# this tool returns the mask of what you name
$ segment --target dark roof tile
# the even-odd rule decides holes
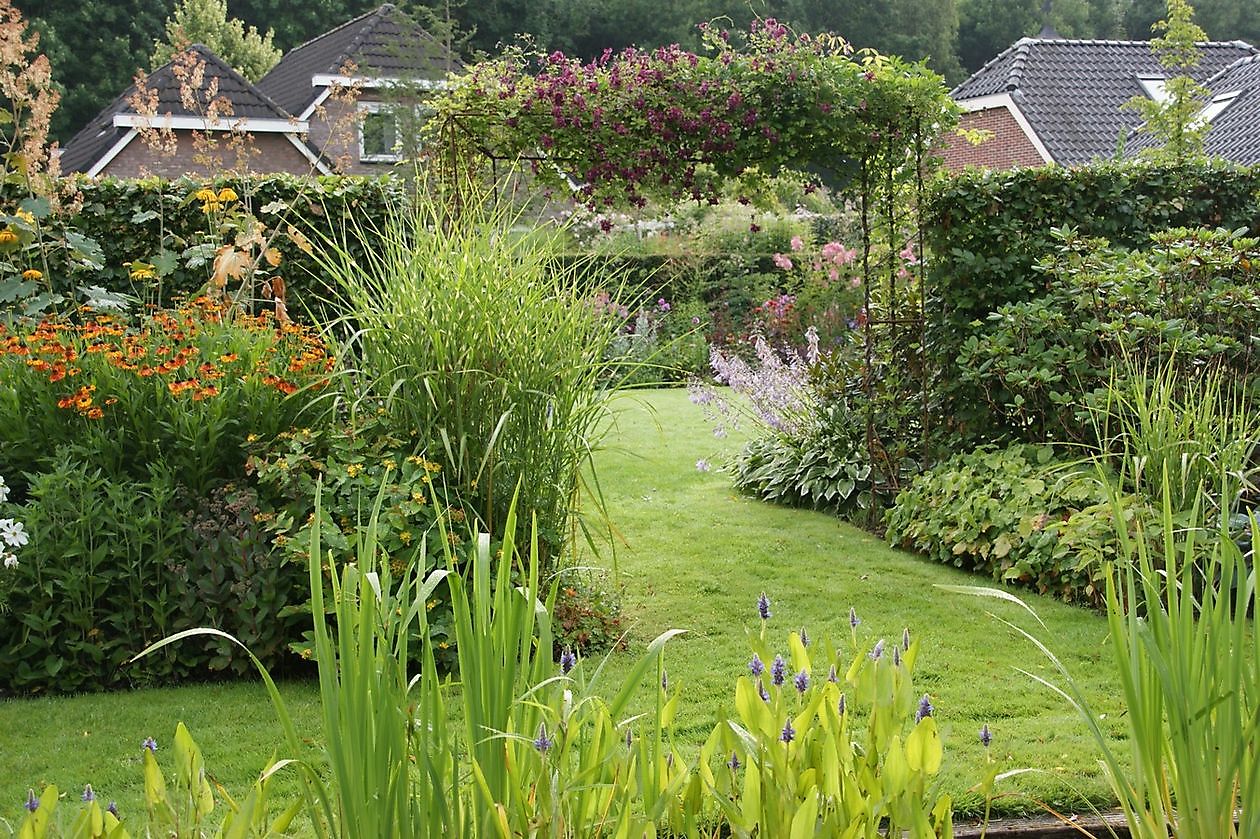
[[[460,69],[457,59],[449,59],[446,47],[393,5],[386,4],[291,50],[257,85],[293,114],[302,115],[321,93],[311,83],[315,75],[338,75],[349,61],[355,63],[359,75],[378,77],[439,79],[445,77],[449,68]]]
[[[1009,92],[1056,162],[1067,166],[1113,155],[1122,139],[1140,122],[1137,114],[1120,106],[1143,91],[1136,80],[1139,75],[1167,75],[1147,42],[1024,38],[999,54],[951,93],[959,101]],[[1201,43],[1201,62],[1190,74],[1202,83],[1240,59],[1257,55],[1260,51],[1242,41]]]

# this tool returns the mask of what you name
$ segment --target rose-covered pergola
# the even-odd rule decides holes
[[[703,25],[705,49],[696,54],[674,46],[650,50],[628,49],[587,62],[558,53],[532,57],[519,50],[477,65],[433,102],[434,163],[457,203],[464,184],[487,164],[497,173],[500,164],[530,165],[537,180],[596,210],[643,206],[648,200],[712,202],[734,182],[742,197],[755,204],[766,177],[796,172],[808,183],[825,184],[851,195],[861,217],[865,355],[863,382],[867,408],[868,444],[876,464],[912,453],[926,431],[926,370],[923,360],[924,262],[908,273],[898,255],[908,244],[923,255],[919,209],[933,145],[955,122],[956,112],[941,78],[924,66],[867,51],[856,53],[839,36],[795,34],[774,19],[754,21],[749,33],[734,33]],[[911,427],[906,429],[906,405],[920,405]],[[902,440],[888,439],[891,428],[900,428]]]

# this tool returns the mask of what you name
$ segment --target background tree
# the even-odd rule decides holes
[[[174,54],[182,48],[195,43],[203,44],[251,81],[257,81],[279,61],[283,52],[273,44],[274,32],[270,29],[261,35],[255,26],[246,27],[243,21],[228,17],[227,0],[181,0],[165,23],[166,40],[156,42],[150,63],[155,69],[171,60]]]
[[[1161,65],[1169,70],[1182,72],[1166,80],[1164,99],[1153,99],[1139,95],[1128,102],[1125,107],[1138,112],[1145,121],[1139,131],[1153,136],[1156,144],[1144,150],[1143,156],[1158,160],[1180,163],[1203,155],[1204,139],[1212,124],[1201,118],[1201,110],[1209,98],[1209,91],[1185,72],[1198,64],[1201,56],[1197,44],[1207,39],[1206,33],[1193,20],[1194,10],[1187,0],[1167,0],[1168,17],[1154,25],[1155,31],[1164,33],[1152,41],[1152,48],[1159,57]]]

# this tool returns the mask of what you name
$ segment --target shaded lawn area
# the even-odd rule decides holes
[[[715,440],[682,390],[644,392],[618,399],[616,425],[598,459],[601,486],[611,515],[623,538],[615,559],[633,653],[666,628],[688,630],[666,648],[670,681],[683,693],[675,733],[685,753],[697,749],[729,706],[735,676],[743,671],[749,656],[744,633],[757,627],[755,600],[763,590],[773,599],[772,639],[804,626],[814,638],[828,637],[848,646],[850,605],[860,614],[859,643],[899,639],[905,626],[922,642],[915,680],[920,691],[930,693],[947,749],[941,782],[962,812],[975,813],[983,804],[968,789],[982,777],[986,756],[976,737],[982,722],[993,729],[992,757],[1004,769],[1037,769],[1006,784],[1022,794],[998,801],[997,811],[1013,813],[1036,811],[1038,799],[1077,812],[1112,799],[1085,728],[1065,702],[1014,669],[1054,675],[1036,651],[985,611],[1029,627],[1032,619],[1011,604],[942,592],[935,585],[989,582],[887,547],[875,537],[825,514],[773,506],[734,494],[726,475],[695,469],[698,458],[719,461],[738,447],[738,439]],[[261,684],[237,683],[82,696],[14,700],[0,703],[0,817],[17,819],[28,787],[52,783],[77,797],[86,782],[134,818],[143,814],[140,742],[149,735],[168,745],[176,723],[183,719],[203,748],[209,769],[230,793],[241,796],[281,742],[278,724]],[[1101,616],[1044,598],[1026,596],[1050,629],[1040,634],[1063,659],[1118,734],[1120,715]],[[318,699],[314,682],[281,684],[300,733],[318,736]],[[616,681],[630,666],[632,657],[618,653],[606,673]],[[284,800],[297,793],[294,777],[281,775],[275,793]],[[614,565],[606,550],[600,564]]]

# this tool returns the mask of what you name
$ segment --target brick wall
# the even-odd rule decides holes
[[[951,132],[944,140],[941,155],[947,169],[951,171],[960,171],[970,165],[998,169],[1008,169],[1020,166],[1044,166],[1044,161],[1007,107],[998,107],[966,113],[961,116],[959,128],[970,130],[982,129],[992,132],[992,136],[979,145],[973,145],[957,134]]]
[[[229,170],[243,170],[259,173],[281,172],[302,175],[314,172],[311,164],[283,135],[272,133],[250,135],[247,145],[239,148],[220,134],[214,147],[208,150],[197,150],[190,131],[175,131],[177,141],[173,153],[151,149],[137,136],[104,168],[103,174],[126,178],[155,175],[167,178],[175,178],[186,174],[195,177],[211,177]]]

